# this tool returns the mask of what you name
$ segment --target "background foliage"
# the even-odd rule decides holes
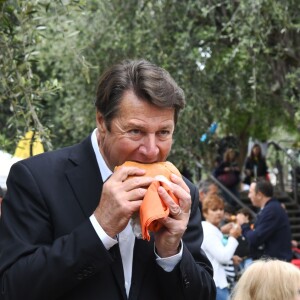
[[[246,154],[249,136],[263,141],[274,137],[274,129],[283,128],[286,132],[299,134],[300,128],[300,14],[300,2],[296,0],[277,1],[273,0],[222,0],[181,1],[175,0],[145,1],[137,0],[125,1],[117,0],[105,1],[101,0],[79,1],[72,0],[52,1],[0,0],[0,121],[1,131],[0,138],[1,148],[13,152],[17,141],[29,128],[40,131],[46,150],[55,149],[78,142],[95,127],[93,103],[97,78],[106,67],[125,58],[145,58],[167,69],[185,91],[187,104],[177,128],[171,159],[180,167],[194,168],[195,162],[201,162],[206,168],[211,168],[222,138],[228,136],[235,136],[242,163]],[[215,120],[219,126],[217,132],[210,140],[202,143],[198,140]]]

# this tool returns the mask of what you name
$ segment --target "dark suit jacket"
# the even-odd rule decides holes
[[[80,144],[70,147],[36,156],[16,163],[12,168],[7,181],[8,191],[2,206],[2,217],[0,223],[0,257],[1,299],[18,300],[22,299],[35,300],[59,299],[66,300],[89,300],[98,299],[111,300],[126,299],[122,264],[118,244],[107,251],[97,235],[89,220],[99,201],[103,183],[89,137]],[[166,299],[215,299],[215,290],[210,262],[200,249],[203,235],[198,204],[198,193],[196,187],[188,181],[193,201],[191,215],[187,230],[183,238],[183,258],[171,273],[166,272],[158,266],[155,260],[153,238],[150,242],[136,239],[134,251],[131,289],[129,299],[153,300]]]
[[[253,258],[257,259],[263,256],[280,259],[281,260],[290,261],[292,258],[291,239],[291,232],[287,213],[282,207],[278,200],[270,199],[266,204],[262,211],[258,215],[254,225],[254,230],[251,230],[248,224],[242,225],[243,234],[249,243],[250,247],[250,253]]]

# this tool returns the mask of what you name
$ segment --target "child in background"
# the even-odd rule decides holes
[[[235,256],[236,255],[241,259],[237,271],[239,276],[253,261],[250,255],[249,246],[247,240],[242,234],[239,239],[239,245],[235,252]],[[254,226],[253,225],[253,217],[250,210],[246,208],[241,208],[241,209],[237,211],[236,217],[236,221],[239,225],[239,219],[242,218],[247,220],[247,223],[251,223],[250,227]]]
[[[232,288],[235,284],[236,280],[239,278],[242,273],[253,261],[250,256],[249,246],[247,241],[245,237],[242,235],[237,238],[239,244],[235,251],[232,261],[233,265],[224,265],[227,275],[227,279],[231,284]],[[229,230],[237,223],[239,224],[238,220],[241,218],[246,219],[248,223],[253,224],[253,217],[250,210],[247,208],[242,208],[235,212],[230,207],[226,206],[224,210],[226,211],[226,217],[224,217],[220,230],[222,231],[223,235],[223,243],[226,244],[227,239]],[[232,270],[234,265],[234,271]]]

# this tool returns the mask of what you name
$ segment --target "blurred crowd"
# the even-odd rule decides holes
[[[212,173],[213,177],[198,182],[199,196],[199,205],[201,213],[204,236],[202,247],[212,264],[214,272],[214,279],[217,289],[217,300],[238,299],[299,299],[300,277],[300,271],[299,267],[300,257],[299,242],[292,240],[289,218],[285,207],[274,195],[274,188],[268,177],[268,167],[259,144],[254,144],[249,155],[246,159],[242,175],[238,165],[236,152],[230,148],[225,151],[223,159],[217,162],[216,167]],[[258,281],[249,282],[249,277],[254,271],[264,267],[275,268],[286,268],[291,272],[296,269],[299,274],[295,277],[298,281],[297,289],[295,289],[295,282],[290,282],[290,288],[283,283],[284,280],[292,280],[287,278],[283,279],[281,283],[284,287],[269,295],[295,295],[290,298],[269,298],[259,293],[251,298],[248,294],[251,284],[258,285]],[[238,201],[241,190],[247,191],[251,206]],[[266,283],[266,289],[273,284],[274,283]],[[254,287],[258,291],[264,288]],[[274,270],[274,280],[277,274]]]

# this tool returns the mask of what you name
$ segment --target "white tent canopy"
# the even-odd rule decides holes
[[[12,156],[12,155],[2,150],[0,150],[0,186],[5,189],[6,189],[6,180],[11,167],[14,163],[22,159]]]

